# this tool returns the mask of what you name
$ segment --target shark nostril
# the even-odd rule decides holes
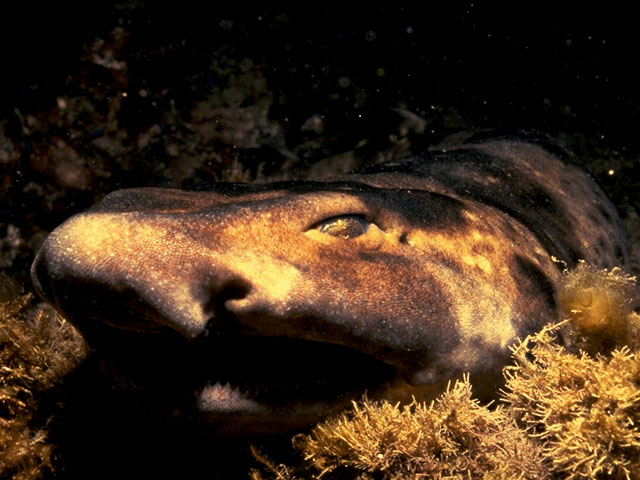
[[[250,287],[244,282],[240,280],[231,280],[226,283],[220,292],[217,296],[223,302],[234,299],[241,299],[247,296],[250,291]]]
[[[204,310],[212,316],[204,331],[204,337],[216,337],[224,335],[231,335],[236,333],[239,326],[232,316],[228,309],[227,305],[229,301],[241,299],[245,298],[249,293],[251,289],[247,283],[238,279],[229,279],[221,285],[216,285],[208,294],[210,300]]]

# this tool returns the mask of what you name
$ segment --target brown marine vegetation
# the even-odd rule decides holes
[[[640,317],[633,311],[635,307],[640,307],[637,284],[634,277],[626,274],[620,269],[600,270],[582,261],[575,268],[565,273],[558,292],[558,301],[561,310],[560,316],[568,319],[568,328],[562,328],[562,336],[566,347],[572,345],[588,353],[592,356],[608,353],[617,348],[628,347],[633,351],[640,351]]]
[[[329,420],[315,427],[310,435],[294,437],[298,446],[303,452],[305,465],[297,470],[282,465],[274,466],[265,457],[260,457],[272,477],[265,477],[259,472],[252,472],[252,479],[272,478],[291,480],[301,478],[352,479],[372,480],[377,479],[405,479],[424,478],[461,480],[474,478],[509,479],[544,479],[548,477],[542,450],[538,442],[532,441],[503,408],[490,409],[479,404],[471,395],[471,385],[465,377],[430,405],[415,402],[411,405],[402,407],[385,402],[371,402],[367,400],[355,404],[351,412]]]
[[[53,468],[52,461],[55,448],[47,440],[47,418],[42,418],[38,411],[40,394],[52,388],[61,381],[62,377],[80,363],[87,353],[86,345],[80,336],[70,325],[54,314],[48,314],[41,310],[30,308],[30,296],[26,295],[0,304],[0,478],[19,480],[31,480],[40,478]]]
[[[296,466],[276,465],[263,455],[255,453],[263,468],[252,472],[253,480],[336,479],[546,479],[640,479],[640,359],[637,355],[640,318],[633,310],[635,279],[616,269],[605,272],[581,263],[572,272],[566,272],[559,294],[562,321],[524,339],[513,348],[513,365],[506,367],[502,402],[496,406],[481,406],[472,397],[468,379],[457,383],[429,406],[415,403],[406,407],[364,400],[354,405],[352,411],[316,426],[309,435],[294,437],[294,446],[300,450],[303,460]]]
[[[530,437],[540,442],[543,448],[543,454],[556,478],[569,479],[640,479],[640,358],[626,347],[612,351],[609,355],[591,356],[585,352],[578,354],[571,353],[554,341],[554,333],[559,327],[547,327],[537,334],[528,337],[513,349],[515,364],[504,369],[507,381],[504,399],[511,413],[527,431]]]
[[[560,305],[568,319],[555,326],[547,326],[537,334],[527,337],[513,349],[514,364],[505,368],[506,387],[504,400],[512,414],[527,430],[530,436],[543,443],[545,457],[558,478],[569,479],[640,479],[640,350],[639,346],[640,318],[633,310],[636,284],[635,279],[616,269],[606,272],[581,263],[573,271],[566,273],[558,297]],[[556,334],[564,340],[562,346],[555,341]]]

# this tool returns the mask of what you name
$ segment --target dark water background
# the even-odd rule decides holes
[[[28,2],[2,7],[0,37],[0,290],[29,291],[28,270],[34,253],[48,232],[70,215],[88,207],[113,189],[134,186],[192,186],[219,180],[261,181],[302,176],[321,159],[334,156],[335,163],[366,163],[422,150],[459,131],[474,129],[538,129],[561,139],[606,190],[626,222],[638,259],[640,239],[640,141],[640,74],[637,67],[640,42],[633,13],[610,6],[572,8],[535,2],[507,9],[481,6],[471,2],[449,2],[449,6],[368,7],[350,10],[305,4],[284,8],[182,1],[168,5],[136,0],[109,2]],[[137,457],[137,437],[122,438],[127,457]],[[67,454],[79,458],[96,451],[93,444],[80,441],[85,447]],[[91,406],[77,405],[79,425]],[[151,458],[156,458],[155,445],[142,450]]]

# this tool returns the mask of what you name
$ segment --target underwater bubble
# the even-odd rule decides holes
[[[350,86],[351,85],[351,81],[349,77],[343,76],[338,81],[339,85],[343,88],[346,88]]]

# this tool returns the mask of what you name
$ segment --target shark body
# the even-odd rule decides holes
[[[470,138],[465,143],[329,179],[256,185],[219,184],[204,192],[141,187],[113,192],[88,211],[72,217],[50,234],[35,259],[31,274],[37,291],[84,334],[91,346],[104,357],[115,386],[131,392],[147,408],[165,412],[169,416],[226,435],[270,433],[303,427],[318,421],[363,395],[395,401],[431,399],[451,381],[469,371],[480,398],[495,396],[512,342],[557,318],[555,294],[563,268],[583,259],[602,268],[628,265],[626,238],[615,208],[589,176],[571,164],[569,156],[545,138]]]

